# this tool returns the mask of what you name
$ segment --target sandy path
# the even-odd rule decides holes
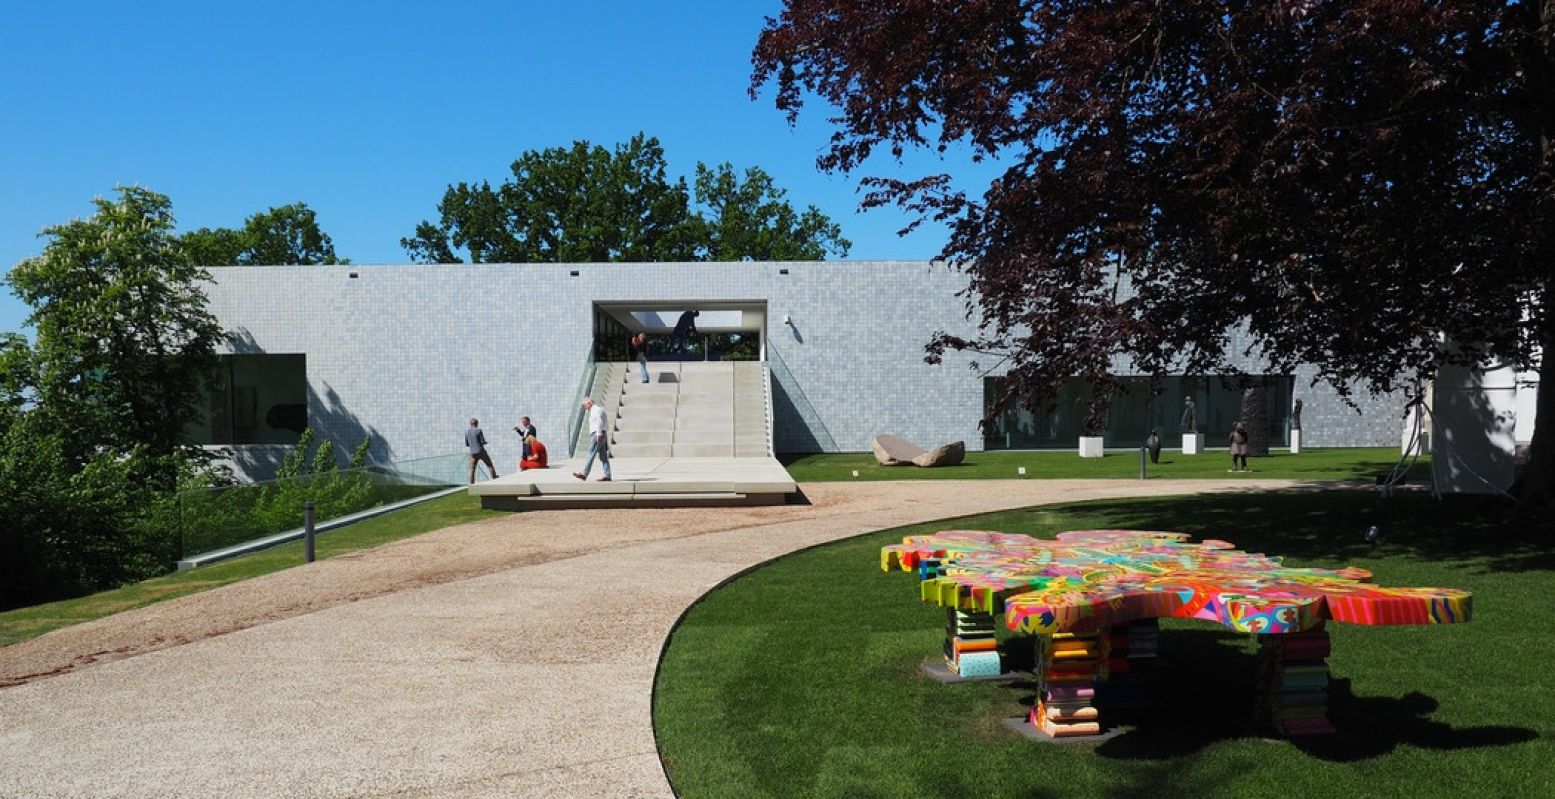
[[[934,481],[805,485],[810,505],[727,509],[577,510],[522,513],[444,530],[98,620],[0,650],[0,719],[0,796],[669,796],[651,735],[650,696],[659,650],[679,615],[705,591],[743,568],[806,546],[891,526],[1047,502],[1290,486],[1288,481],[1238,479],[1227,481]]]

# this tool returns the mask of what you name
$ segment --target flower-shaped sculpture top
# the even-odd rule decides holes
[[[949,531],[927,536],[911,536],[881,550],[882,569],[920,570],[922,599],[944,606],[1004,614],[1008,629],[1029,634],[1088,631],[1141,619],[1173,617],[1212,620],[1240,632],[1272,634],[1307,631],[1327,620],[1372,625],[1468,622],[1473,598],[1467,591],[1441,588],[1386,588],[1369,584],[1370,572],[1353,567],[1338,570],[1284,567],[1278,558],[1239,551],[1227,542],[1210,539],[1193,545],[1186,534],[1148,531],[1097,530],[1060,533],[1055,541],[997,532]]]

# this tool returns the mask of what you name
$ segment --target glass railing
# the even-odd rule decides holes
[[[767,456],[772,457],[776,455],[775,451],[773,407],[773,381],[771,367],[763,362],[763,374],[764,406]]]
[[[796,416],[803,422],[804,431],[796,431],[801,438],[807,435],[813,440],[806,442],[789,442],[793,451],[807,451],[811,446],[815,452],[836,452],[840,450],[821,417],[805,394],[798,381],[775,348],[768,346],[766,350],[769,367],[772,371],[774,414],[775,418],[784,404],[788,405]]]
[[[464,452],[446,455],[322,472],[245,484],[194,489],[179,492],[173,499],[167,524],[176,530],[180,559],[300,528],[304,522],[304,502],[313,501],[317,523],[461,485],[468,480],[468,456]]]
[[[584,398],[592,395],[598,365],[591,347],[582,372],[579,385],[573,397],[569,435],[569,457],[574,457],[578,454],[580,438],[587,417],[580,406]]]

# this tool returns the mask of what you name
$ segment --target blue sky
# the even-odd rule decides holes
[[[297,200],[313,207],[340,255],[364,264],[405,262],[398,240],[429,217],[448,183],[509,177],[508,166],[520,152],[585,140],[610,146],[642,130],[663,142],[673,174],[689,176],[697,160],[765,168],[798,206],[814,204],[841,223],[855,259],[927,259],[940,251],[944,228],[928,227],[904,239],[894,234],[908,219],[893,209],[858,214],[855,180],[818,173],[813,162],[828,140],[827,109],[813,104],[795,128],[772,105],[770,93],[753,102],[747,95],[751,49],[766,17],[781,9],[777,0],[553,3],[207,2],[3,3],[0,9],[0,269],[42,251],[41,228],[90,214],[92,197],[110,194],[115,185],[137,183],[171,196],[180,229],[240,225],[246,215]],[[7,292],[0,292],[0,330],[20,330],[28,309]],[[914,173],[965,168],[922,156]],[[907,174],[887,161],[870,167],[870,174]]]

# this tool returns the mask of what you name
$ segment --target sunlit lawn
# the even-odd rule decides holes
[[[1110,501],[1016,511],[872,534],[795,554],[746,574],[709,594],[684,617],[665,652],[655,690],[655,727],[667,772],[680,796],[913,797],[1281,797],[1555,797],[1555,598],[1555,560],[1549,538],[1508,526],[1498,507],[1473,500],[1438,504],[1422,493],[1383,500],[1373,492],[1327,491]],[[1333,567],[1354,564],[1373,570],[1379,584],[1463,587],[1475,593],[1475,618],[1467,625],[1379,628],[1335,624],[1331,713],[1341,735],[1303,742],[1269,739],[1254,723],[1255,652],[1251,638],[1202,622],[1168,622],[1162,638],[1162,657],[1150,674],[1151,706],[1131,718],[1123,734],[1103,744],[1044,744],[1022,738],[1003,727],[1003,718],[1022,716],[1034,695],[1030,683],[944,685],[919,675],[919,663],[939,656],[944,611],[918,602],[914,576],[879,571],[878,548],[905,535],[952,527],[1051,535],[1064,529],[1119,528],[1176,530],[1229,540],[1248,550],[1284,555],[1289,564]],[[1373,550],[1361,535],[1371,523],[1380,525],[1385,539]]]
[[[785,458],[787,470],[799,482],[862,480],[976,479],[1140,478],[1139,451],[1109,452],[1103,458],[1082,458],[1074,451],[1012,451],[968,452],[963,465],[927,469],[910,466],[880,466],[871,453],[823,454]],[[1184,455],[1176,451],[1162,451],[1159,464],[1146,464],[1146,478],[1270,478],[1373,481],[1393,468],[1401,460],[1398,448],[1335,448],[1327,449],[1305,449],[1295,456],[1284,450],[1274,450],[1269,457],[1249,458],[1251,472],[1231,474],[1229,453],[1212,451],[1197,455]],[[1411,476],[1423,480],[1428,472],[1429,457],[1421,457]],[[1022,476],[1017,470],[1023,466],[1026,471]]]

